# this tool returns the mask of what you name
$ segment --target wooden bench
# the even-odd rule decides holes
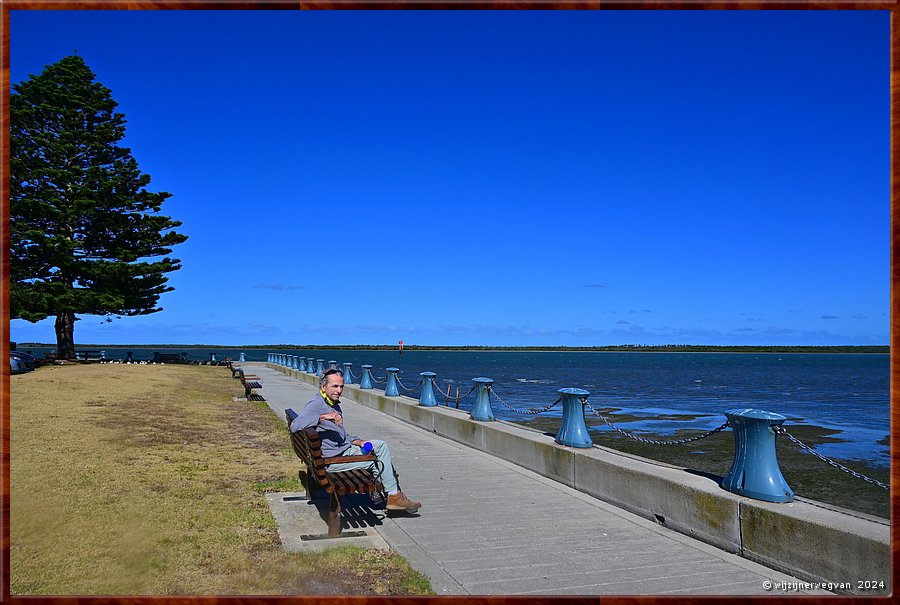
[[[327,535],[300,536],[302,540],[362,536],[366,535],[365,531],[341,532],[341,510],[340,498],[352,494],[368,494],[372,500],[384,499],[383,485],[370,469],[365,468],[334,472],[327,471],[327,466],[334,463],[360,462],[365,461],[377,463],[377,458],[373,455],[323,457],[320,438],[314,427],[308,427],[299,431],[291,433],[291,440],[294,451],[306,466],[304,485],[309,500],[313,499],[316,491],[320,488],[331,496],[327,520],[328,528]],[[288,427],[297,416],[296,412],[289,408],[285,411]]]
[[[237,368],[237,373],[245,390],[245,397],[249,400],[265,400],[260,394],[252,395],[252,389],[261,389],[263,386],[262,378],[254,374],[246,374],[241,368]]]
[[[237,364],[230,360],[229,360],[224,364],[232,371],[232,378],[236,378],[239,371],[243,371],[241,365]]]

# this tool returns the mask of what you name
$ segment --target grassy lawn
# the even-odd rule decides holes
[[[290,449],[286,426],[263,403],[234,400],[244,392],[227,368],[211,366],[90,364],[42,367],[31,373],[10,377],[10,589],[12,595],[95,594],[351,594],[405,595],[433,594],[425,577],[411,569],[404,559],[390,552],[344,546],[321,553],[284,553],[264,495],[265,491],[302,491],[296,475],[300,462]]]

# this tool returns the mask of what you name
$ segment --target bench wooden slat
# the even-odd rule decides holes
[[[355,491],[362,493],[368,491],[370,471],[362,469],[354,469],[346,473],[346,479],[353,482]],[[345,473],[339,473],[342,475]]]
[[[341,463],[352,462],[374,461],[378,459],[373,455],[363,455],[342,456],[338,456],[326,458],[322,458],[318,463],[320,462],[327,466],[327,465]]]
[[[339,495],[343,496],[353,493],[367,493],[366,486],[366,482],[365,478],[355,475],[353,471],[349,471],[329,475],[329,480],[334,483]]]
[[[330,474],[328,477],[338,495],[343,496],[355,492],[356,484],[352,479],[349,472]]]
[[[358,469],[350,471],[339,473],[338,474],[343,485],[341,486],[349,493],[369,493],[368,487],[370,483],[369,476],[365,476],[369,472]]]

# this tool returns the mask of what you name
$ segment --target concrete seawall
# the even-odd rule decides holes
[[[444,407],[421,407],[416,400],[404,396],[386,397],[381,390],[360,389],[352,384],[345,387],[345,397],[426,430],[513,463],[681,533],[813,583],[840,584],[828,590],[846,594],[879,595],[890,594],[891,571],[890,526],[888,521],[801,498],[789,503],[769,503],[746,498],[722,489],[712,477],[601,447],[573,448],[561,445],[544,433],[505,421],[473,422],[465,412]],[[317,384],[317,376],[267,363],[269,368],[311,384]]]

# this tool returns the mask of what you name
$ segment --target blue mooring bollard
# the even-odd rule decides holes
[[[307,358],[306,359],[305,371],[310,374],[315,374],[315,358],[311,357]]]
[[[397,380],[397,373],[399,372],[399,368],[391,367],[386,369],[387,374],[388,373],[386,386],[384,392],[385,396],[398,396],[399,394]]]
[[[433,390],[433,381],[436,373],[428,371],[419,373],[423,380],[422,391],[420,396],[419,403],[421,406],[428,407],[433,407],[437,405]]]
[[[372,382],[371,369],[373,366],[369,364],[364,364],[360,366],[363,370],[363,374],[360,380],[359,387],[361,389],[373,389]]]
[[[564,388],[557,391],[562,398],[563,417],[560,430],[555,438],[555,442],[568,446],[582,448],[588,448],[593,447],[593,442],[588,432],[584,416],[584,405],[582,398],[586,399],[590,395],[589,391],[576,388]]]
[[[352,378],[351,369],[352,363],[344,362],[343,365],[343,376],[345,384],[352,384]]]
[[[319,377],[320,376],[324,373],[325,369],[323,363],[324,365],[324,359],[318,359],[316,360],[317,366],[316,373]]]
[[[724,489],[743,496],[770,502],[791,502],[794,498],[794,493],[787,484],[778,465],[775,447],[776,436],[773,427],[781,424],[787,419],[783,416],[775,413],[753,409],[735,409],[724,412],[734,432],[735,446],[734,460],[721,485]]]
[[[246,362],[245,355],[242,351],[240,354],[239,362]]]
[[[490,402],[489,391],[490,386],[495,382],[492,379],[483,377],[477,377],[472,379],[476,384],[476,401],[470,414],[470,419],[478,421],[495,421]]]
[[[338,366],[338,362],[335,360],[330,360],[327,362],[329,366],[328,369],[339,369]]]

